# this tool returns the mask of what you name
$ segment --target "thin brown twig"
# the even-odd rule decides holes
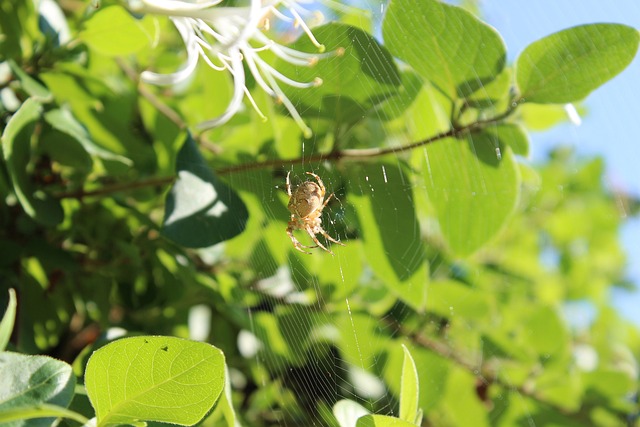
[[[142,96],[162,114],[166,117],[181,130],[187,129],[187,124],[182,119],[179,114],[160,101],[157,96],[144,86],[139,84],[138,75],[126,62],[119,58],[116,58],[116,62],[129,79],[136,84],[138,93]]]
[[[356,160],[376,157],[408,151],[424,146],[449,137],[458,137],[478,131],[489,125],[497,123],[505,119],[515,111],[519,101],[516,99],[506,111],[492,118],[477,121],[461,127],[455,127],[419,141],[410,144],[383,148],[379,147],[359,149],[347,149],[337,150],[326,153],[318,153],[307,157],[303,157],[292,159],[274,159],[261,162],[248,163],[216,169],[216,173],[222,175],[251,170],[273,167],[279,167],[306,162],[319,162],[331,160],[335,161],[344,160]]]
[[[82,189],[68,192],[61,192],[53,195],[58,199],[70,198],[75,199],[82,199],[86,197],[92,197],[141,188],[167,185],[172,183],[176,178],[172,176],[170,177],[158,177],[145,180],[127,183],[108,185],[96,190],[92,190],[86,191]]]

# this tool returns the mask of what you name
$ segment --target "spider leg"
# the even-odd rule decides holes
[[[322,206],[321,210],[325,208],[329,201],[334,195],[334,193],[331,193],[325,200]]]
[[[312,229],[307,225],[305,229],[309,235],[317,245],[318,246],[333,256],[334,254],[333,252],[320,243],[320,242],[317,238]]]
[[[308,252],[302,249],[302,247],[309,248],[311,248],[310,247],[302,245],[295,237],[291,228],[287,228],[287,233],[289,237],[293,243],[295,249],[303,253],[307,254],[311,254],[311,252]]]
[[[306,174],[307,174],[314,177],[317,181],[322,193],[322,197],[326,193],[326,189],[320,177],[314,173],[310,172],[306,172]]]
[[[291,197],[292,195],[290,181],[290,175],[291,171],[288,171],[286,179],[286,191],[288,196]]]
[[[321,228],[319,228],[320,233],[328,240],[339,245],[344,246],[345,246],[345,244],[331,237],[326,231]]]

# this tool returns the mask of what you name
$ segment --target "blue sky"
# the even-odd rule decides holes
[[[589,112],[581,126],[563,125],[550,132],[532,134],[533,159],[542,159],[548,149],[560,143],[574,146],[578,153],[586,155],[600,155],[605,158],[607,167],[607,184],[612,188],[640,196],[640,107],[638,103],[640,96],[640,54],[625,71],[590,95],[585,102]],[[510,62],[530,43],[556,31],[576,25],[599,22],[609,22],[622,23],[640,29],[640,0],[619,0],[607,2],[599,0],[486,0],[480,2],[484,20],[496,28],[506,41]],[[640,284],[640,219],[631,219],[623,228],[621,236],[628,253],[628,274],[636,284]],[[640,325],[640,292],[632,293],[617,290],[612,296],[616,306],[625,317]]]

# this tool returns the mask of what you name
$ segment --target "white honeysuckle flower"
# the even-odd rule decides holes
[[[298,66],[312,66],[321,58],[331,53],[323,53],[324,47],[316,39],[302,17],[320,13],[310,11],[301,4],[316,4],[308,0],[251,0],[248,7],[220,7],[221,0],[204,1],[190,0],[129,0],[129,8],[137,13],[164,15],[171,19],[183,40],[187,53],[187,60],[183,67],[174,73],[166,74],[144,71],[141,75],[142,81],[157,85],[173,85],[183,82],[191,76],[196,69],[199,60],[203,60],[208,66],[217,71],[226,71],[231,74],[234,84],[233,94],[227,109],[220,116],[199,124],[197,128],[206,129],[224,124],[242,108],[245,95],[261,117],[266,120],[246,87],[244,63],[253,76],[258,86],[278,102],[282,103],[307,137],[312,133],[280,86],[280,82],[296,88],[308,88],[320,85],[322,81],[318,77],[310,82],[299,82],[286,77],[263,59],[259,54],[267,49],[281,59]],[[318,49],[318,54],[306,53],[278,44],[264,33],[270,26],[269,15],[300,28]],[[287,10],[291,16],[287,16],[282,10]]]

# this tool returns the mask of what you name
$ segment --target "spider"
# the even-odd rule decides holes
[[[288,209],[291,213],[291,218],[288,224],[287,233],[293,243],[294,247],[299,251],[308,254],[312,254],[301,248],[314,248],[319,247],[333,255],[333,252],[318,241],[316,235],[321,234],[328,240],[334,243],[344,246],[344,244],[336,240],[327,234],[321,225],[321,218],[322,212],[329,201],[334,195],[332,192],[325,200],[326,189],[322,181],[318,175],[310,172],[305,172],[316,179],[317,183],[310,181],[306,181],[301,184],[292,192],[290,183],[289,172],[286,178],[286,191],[289,197]],[[306,231],[316,244],[315,246],[309,246],[303,245],[294,237],[293,231],[297,229]]]

